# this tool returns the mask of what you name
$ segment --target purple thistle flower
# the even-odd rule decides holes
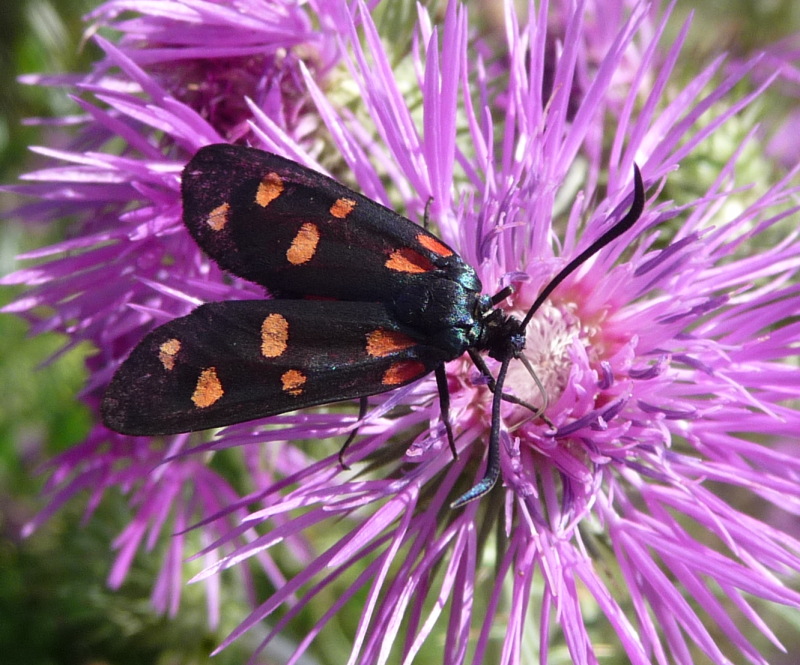
[[[25,175],[30,184],[6,188],[41,200],[17,210],[17,217],[37,223],[69,217],[74,220],[68,240],[21,257],[48,261],[4,277],[4,284],[28,284],[28,292],[4,309],[29,319],[32,333],[56,330],[70,337],[65,351],[87,340],[99,351],[86,362],[92,374],[82,397],[95,410],[114,369],[149,327],[184,313],[203,301],[261,295],[253,285],[225,283],[218,268],[208,263],[184,232],[180,223],[179,176],[184,161],[204,143],[246,137],[245,98],[257,99],[276,125],[298,141],[319,121],[308,113],[309,97],[299,86],[301,51],[318,74],[332,67],[337,49],[335,39],[311,28],[306,10],[295,3],[242,2],[233,8],[226,3],[159,2],[149,6],[153,13],[112,25],[124,33],[119,46],[95,36],[106,56],[86,78],[25,76],[27,83],[71,86],[82,96],[74,98],[83,112],[78,133],[66,149],[34,149],[58,164]],[[89,492],[87,518],[110,487],[128,491],[137,516],[115,544],[120,553],[108,581],[114,588],[123,581],[137,547],[151,549],[159,533],[180,533],[205,518],[203,537],[212,542],[232,517],[214,518],[236,502],[234,490],[218,472],[184,456],[188,436],[173,437],[168,443],[118,436],[98,425],[83,443],[52,461],[48,488],[52,493],[51,505],[26,527],[28,534],[72,496]],[[158,610],[175,612],[183,580],[184,536],[175,536],[153,594]],[[309,464],[299,453],[279,455],[266,473],[261,459],[246,459],[252,477],[263,483],[270,472],[281,474]],[[120,12],[135,9],[134,3],[110,2],[97,9],[90,18],[106,25]],[[209,585],[210,621],[215,625],[219,613],[215,581]],[[283,583],[283,575],[266,558],[261,565],[275,584]],[[292,544],[299,559],[306,556],[307,547],[300,542]],[[41,307],[51,307],[54,313],[42,318]],[[196,84],[198,68],[204,69],[202,84]],[[241,531],[241,542],[249,542],[248,531]],[[112,152],[121,141],[123,154]]]
[[[533,615],[538,618],[539,661],[548,662],[556,627],[574,663],[594,663],[599,659],[584,608],[589,592],[631,663],[691,662],[696,653],[715,663],[765,661],[734,618],[779,643],[746,596],[798,608],[800,596],[780,580],[800,570],[800,541],[737,506],[740,494],[791,515],[800,507],[800,463],[792,449],[800,419],[796,404],[800,242],[783,223],[797,212],[797,166],[772,185],[757,184],[746,199],[737,175],[754,128],[718,160],[717,174],[700,195],[675,204],[668,199],[675,171],[770,86],[770,78],[742,96],[736,94],[756,59],[721,77],[722,57],[678,88],[674,80],[686,27],[664,52],[659,47],[664,22],[652,22],[640,6],[593,31],[584,22],[590,2],[553,12],[562,22],[552,27],[546,1],[525,20],[506,4],[505,51],[470,38],[467,10],[451,2],[440,27],[421,9],[412,58],[421,106],[408,101],[365,5],[351,15],[344,3],[332,3],[324,15],[339,32],[345,64],[360,93],[363,111],[333,105],[314,73],[298,61],[291,95],[227,100],[219,115],[208,109],[216,94],[175,95],[204,65],[171,72],[169,50],[142,61],[100,39],[107,61],[124,75],[81,85],[108,107],[80,102],[92,122],[84,136],[121,136],[136,156],[49,151],[76,166],[41,170],[28,178],[43,183],[24,190],[44,199],[25,210],[30,218],[85,214],[77,237],[33,257],[78,252],[5,278],[32,288],[8,309],[32,318],[34,307],[47,303],[56,313],[33,328],[61,330],[98,346],[85,399],[94,406],[113,369],[145,330],[205,301],[259,297],[254,285],[228,281],[197,252],[180,225],[176,177],[187,154],[222,137],[247,140],[315,167],[304,128],[321,119],[363,193],[419,215],[427,203],[444,239],[477,269],[488,294],[514,283],[511,308],[522,316],[552,276],[626,211],[634,161],[642,167],[650,199],[636,229],[585,264],[557,289],[528,326],[526,354],[543,385],[551,427],[512,403],[502,407],[502,488],[456,512],[448,504],[482,475],[489,420],[490,391],[466,359],[447,366],[459,457],[453,462],[442,434],[435,382],[429,379],[372,399],[343,473],[336,453],[314,462],[286,443],[347,434],[353,416],[325,409],[274,417],[264,432],[249,423],[231,427],[192,452],[221,450],[264,441],[277,466],[265,473],[254,453],[249,461],[253,494],[239,498],[189,450],[187,435],[168,438],[164,450],[145,440],[114,436],[97,427],[87,442],[53,463],[51,511],[84,488],[96,504],[107,486],[129,488],[142,511],[120,540],[125,545],[112,581],[120,580],[133,549],[158,532],[171,507],[178,533],[200,516],[210,564],[196,579],[210,580],[254,556],[277,588],[226,641],[226,645],[285,605],[264,644],[280,633],[310,602],[332,589],[335,602],[296,647],[295,663],[332,618],[358,594],[363,605],[349,663],[383,663],[392,655],[410,663],[436,630],[443,632],[442,662],[521,662]],[[505,388],[531,403],[543,403],[542,393],[525,370],[514,367]],[[286,581],[267,555],[277,543],[289,543],[303,565]],[[327,525],[348,525],[321,555],[306,548],[305,534]],[[175,609],[177,539],[170,568],[157,586],[160,609]],[[134,45],[160,31],[131,22],[118,24]],[[176,510],[177,489],[189,486],[198,493]],[[168,136],[165,148],[155,148],[154,130]],[[102,17],[129,6],[110,2]],[[141,68],[158,61],[163,70],[150,74]],[[602,570],[614,565],[614,578],[605,582]],[[228,80],[211,66],[210,81]],[[128,201],[148,203],[127,211]]]
[[[800,114],[797,108],[797,100],[800,96],[800,36],[796,33],[789,37],[768,46],[755,71],[755,75],[761,80],[777,75],[780,89],[788,108],[786,117],[771,118],[764,133],[768,135],[767,144],[767,153],[787,170],[796,164],[800,158]]]
[[[232,142],[249,138],[247,99],[270,115],[275,122],[299,137],[316,129],[305,107],[308,101],[299,80],[301,61],[321,82],[338,60],[338,49],[324,2],[312,2],[313,14],[294,1],[238,0],[232,3],[201,3],[182,0],[162,0],[152,6],[151,13],[130,17],[131,12],[147,12],[136,1],[114,0],[103,4],[86,18],[100,28],[111,28],[121,33],[118,48],[127,57],[173,95],[209,122],[220,136]],[[107,59],[97,71],[104,73],[107,67],[117,66],[113,59]],[[312,14],[322,26],[322,30],[312,27]]]

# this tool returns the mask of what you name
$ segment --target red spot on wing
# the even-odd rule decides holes
[[[442,257],[447,257],[451,256],[455,253],[431,235],[420,233],[422,234],[417,235],[417,241],[424,247],[430,251]]]
[[[213,209],[208,215],[206,219],[206,224],[214,231],[221,231],[228,223],[230,212],[230,205],[226,202]]]
[[[216,373],[216,367],[210,367],[203,370],[199,377],[193,394],[191,398],[193,403],[199,408],[206,408],[211,406],[219,400],[224,394],[224,390],[220,381]]]
[[[303,391],[303,386],[306,382],[307,378],[303,373],[295,369],[291,369],[283,373],[281,377],[282,386],[282,390],[294,396],[299,396]]]
[[[311,260],[315,253],[320,239],[320,233],[318,228],[314,223],[306,222],[301,226],[286,253],[287,260],[293,265],[300,265]]]
[[[416,360],[404,360],[392,364],[386,371],[382,379],[382,384],[388,386],[398,386],[409,382],[424,375],[427,371],[423,363]]]
[[[276,313],[272,313],[266,317],[262,323],[261,330],[261,352],[264,357],[273,358],[281,356],[285,351],[288,345],[289,329],[289,324],[285,317]]]
[[[284,186],[283,181],[277,173],[271,172],[265,175],[262,179],[257,190],[255,199],[257,204],[265,208],[273,201],[280,197],[284,190]]]
[[[366,350],[369,355],[375,357],[383,357],[391,354],[414,346],[417,343],[407,335],[399,332],[379,328],[367,334],[367,341]]]
[[[159,359],[163,366],[167,371],[174,369],[177,356],[181,348],[181,343],[179,339],[172,338],[162,343],[159,347]]]
[[[386,267],[397,272],[417,274],[428,272],[434,269],[434,265],[426,258],[412,249],[404,248],[402,249],[394,250],[390,255],[385,264]]]
[[[345,198],[338,198],[330,208],[330,214],[336,218],[343,219],[349,215],[356,206],[356,200]]]

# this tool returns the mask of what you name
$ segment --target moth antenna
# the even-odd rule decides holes
[[[522,330],[524,330],[537,310],[558,285],[574,270],[608,244],[631,228],[640,217],[643,211],[645,202],[644,187],[639,167],[634,163],[634,197],[629,212],[616,224],[602,235],[587,248],[565,266],[547,285],[539,295],[521,323]]]
[[[631,228],[643,212],[645,199],[643,182],[638,166],[634,164],[634,197],[630,210],[620,221],[565,266],[548,284],[539,295],[521,323],[520,329],[524,330],[539,307],[560,283],[576,268],[608,244]],[[490,437],[488,449],[487,467],[483,478],[469,490],[451,503],[451,508],[456,509],[482,497],[494,487],[500,475],[500,445],[499,440],[501,415],[500,410],[504,398],[502,390],[510,363],[514,356],[510,353],[503,358],[497,377],[494,382]],[[544,406],[534,412],[538,416],[542,416],[547,404],[547,397],[544,387],[532,367],[523,356],[519,356],[530,373],[543,396]],[[491,300],[495,305],[510,294],[508,287],[500,292]],[[545,418],[547,424],[554,428],[552,422]]]

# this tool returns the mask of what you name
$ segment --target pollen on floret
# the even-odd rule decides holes
[[[569,381],[573,366],[573,360],[570,352],[571,346],[589,333],[583,332],[581,322],[577,316],[567,309],[546,302],[540,308],[530,322],[526,330],[526,345],[523,353],[534,370],[546,393],[548,402],[552,405],[559,399]],[[516,396],[537,407],[543,405],[544,399],[541,391],[522,363],[511,363],[506,381],[506,385]],[[521,411],[521,415],[528,416]]]

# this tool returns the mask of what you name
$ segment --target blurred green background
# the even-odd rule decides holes
[[[114,555],[110,544],[130,518],[123,498],[111,496],[86,525],[80,522],[85,506],[77,501],[58,513],[30,538],[21,538],[19,529],[45,506],[43,464],[55,454],[82,440],[90,427],[90,415],[75,398],[85,379],[83,360],[89,348],[77,348],[50,364],[45,361],[66,342],[56,334],[27,337],[27,323],[13,316],[0,314],[0,525],[0,665],[60,665],[170,663],[206,663],[223,634],[213,635],[206,626],[206,606],[200,587],[189,591],[176,622],[155,614],[148,599],[164,553],[158,550],[136,561],[124,587],[113,593],[105,584]],[[55,74],[89,70],[99,51],[90,43],[84,43],[83,15],[99,3],[86,0],[30,0],[0,2],[0,182],[6,184],[42,163],[27,146],[48,143],[47,127],[23,125],[23,118],[68,116],[76,110],[63,90],[19,84],[19,74],[36,73]],[[15,255],[55,242],[63,236],[63,227],[24,226],[9,219],[9,212],[22,201],[8,192],[0,194],[0,274],[5,275],[30,262],[17,263]],[[213,660],[219,663],[244,663],[253,644]],[[6,304],[21,292],[19,288],[0,288],[0,304]]]
[[[26,339],[27,324],[12,316],[0,314],[0,385],[4,386],[0,407],[0,660],[3,664],[86,663],[91,661],[79,654],[78,626],[74,620],[91,607],[83,593],[75,593],[74,587],[84,584],[86,593],[102,588],[101,551],[108,548],[107,534],[92,548],[86,542],[100,525],[82,531],[76,523],[78,506],[60,515],[30,539],[20,540],[20,526],[44,506],[38,494],[44,480],[36,470],[49,455],[81,439],[88,427],[88,414],[74,400],[83,380],[82,352],[73,352],[48,367],[38,368],[64,342],[53,335]],[[19,85],[15,79],[19,73],[85,71],[93,54],[89,51],[79,52],[81,16],[91,3],[65,2],[33,2],[2,2],[0,17],[0,182],[10,183],[33,164],[26,146],[41,141],[39,128],[21,126],[24,116],[56,116],[69,111],[71,104],[57,91]],[[0,193],[0,274],[6,275],[16,267],[15,254],[59,239],[60,228],[25,228],[7,220],[9,210],[19,202],[12,194]],[[0,303],[7,304],[19,289],[0,288]],[[90,550],[89,556],[74,556],[76,547]]]
[[[75,398],[84,381],[83,359],[90,349],[76,349],[51,364],[42,365],[65,341],[54,334],[28,338],[26,323],[10,315],[0,315],[0,385],[4,387],[0,404],[0,665],[9,665],[245,662],[252,646],[245,641],[212,660],[208,655],[224,633],[212,634],[205,626],[205,602],[200,591],[186,593],[178,619],[167,620],[154,614],[148,602],[152,581],[160,562],[160,552],[137,561],[123,589],[112,593],[104,585],[113,557],[110,543],[129,520],[125,500],[110,498],[86,526],[80,523],[82,504],[60,511],[29,539],[20,539],[20,527],[46,504],[40,493],[47,475],[39,472],[44,461],[82,439],[89,428],[89,415]],[[82,16],[98,4],[87,0],[32,0],[20,2],[4,1],[0,13],[0,182],[13,183],[19,174],[37,167],[37,158],[26,150],[29,144],[47,144],[46,129],[21,124],[25,117],[55,117],[75,112],[63,90],[20,85],[15,78],[22,73],[62,73],[88,70],[98,51],[84,43]],[[797,3],[790,1],[759,3],[739,1],[680,2],[679,14],[695,9],[700,13],[693,31],[695,52],[731,48],[743,52],[794,31],[800,26]],[[14,255],[59,240],[64,229],[25,227],[8,220],[8,212],[20,202],[14,195],[0,193],[0,275],[19,267]],[[0,303],[5,304],[21,291],[11,288],[1,288]],[[786,618],[785,630],[798,630],[795,618]],[[611,655],[607,662],[624,662]]]

